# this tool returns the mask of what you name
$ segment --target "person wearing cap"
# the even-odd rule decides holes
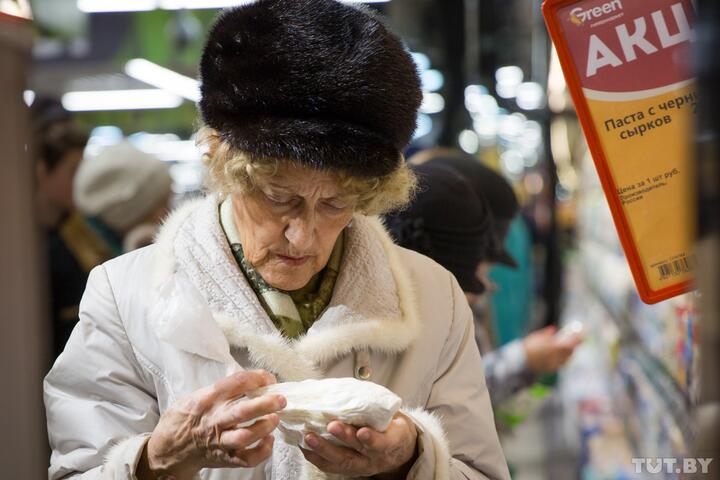
[[[477,274],[477,266],[487,258],[491,250],[495,248],[492,235],[492,218],[486,201],[477,195],[468,181],[453,168],[436,162],[410,166],[418,179],[417,192],[410,205],[385,215],[384,220],[391,235],[398,245],[420,253],[432,259],[451,272],[458,281],[467,299],[471,302],[485,291],[485,286]]]
[[[92,229],[102,240],[105,247],[114,257],[144,245],[148,237],[152,237],[162,220],[168,213],[172,192],[172,181],[167,165],[156,157],[142,151],[125,139],[117,144],[103,148],[97,155],[86,155],[77,172],[74,184],[74,197],[76,206]]]
[[[386,221],[391,234],[399,245],[423,253],[450,271],[456,277],[470,305],[487,296],[488,287],[486,271],[496,262],[515,266],[514,260],[502,247],[509,223],[508,214],[517,210],[517,201],[509,184],[497,174],[470,157],[450,149],[438,149],[420,152],[409,161],[420,179],[419,192],[409,208],[386,215]],[[486,339],[477,334],[476,339],[481,347],[485,378],[493,405],[497,406],[534,382],[539,374],[554,372],[564,364],[580,341],[580,337],[566,338],[555,335],[555,326],[541,329],[492,351]],[[484,328],[476,325],[476,334]]]
[[[408,203],[416,182],[401,153],[412,136],[422,95],[416,67],[402,43],[367,9],[330,0],[261,0],[224,11],[211,29],[200,65],[203,127],[198,136],[207,149],[206,159],[212,191],[207,197],[184,205],[169,217],[153,245],[104,264],[92,271],[81,307],[81,321],[44,385],[52,457],[49,478],[101,478],[303,479],[308,478],[509,479],[482,373],[475,373],[481,359],[473,337],[472,313],[457,282],[448,271],[424,256],[396,246],[376,216]],[[302,449],[287,444],[275,431],[287,399],[270,393],[248,400],[245,393],[273,382],[350,376],[389,387],[404,403],[385,432],[331,421],[326,428],[346,446],[339,447],[312,433],[304,436]]]
[[[519,205],[512,187],[499,173],[481,163],[469,155],[457,149],[445,147],[435,147],[418,152],[408,159],[410,163],[421,164],[431,161],[448,165],[456,170],[469,181],[476,194],[484,200],[491,212],[492,218],[492,228],[488,235],[492,245],[483,261],[478,265],[476,273],[486,288],[492,295],[474,296],[470,301],[475,315],[476,339],[482,353],[492,350],[492,320],[490,316],[491,304],[494,299],[497,286],[490,278],[490,271],[495,264],[514,269],[518,269],[518,263],[506,250],[505,243],[512,221],[518,217]],[[523,320],[518,322],[516,318],[503,318],[498,332],[507,327],[507,323],[522,323],[516,330],[525,329],[529,318],[529,311],[532,294],[530,283],[531,277],[525,275],[526,282],[516,282],[512,285],[515,308],[520,309],[526,314]]]
[[[85,139],[82,143],[75,141],[75,167],[67,186],[69,201],[65,215],[57,230],[57,234],[50,237],[50,251],[53,309],[55,321],[54,338],[55,358],[61,353],[72,331],[79,320],[79,305],[89,274],[93,268],[127,251],[133,250],[154,234],[163,216],[167,213],[171,190],[171,179],[165,163],[125,142],[105,148],[98,156],[81,158],[87,137],[74,133],[72,138]],[[70,124],[57,124],[53,127],[67,131]]]
[[[430,162],[446,165],[454,169],[469,182],[475,193],[484,200],[491,212],[491,232],[493,247],[488,251],[486,260],[493,263],[499,263],[513,268],[517,268],[517,262],[505,249],[503,239],[507,236],[511,223],[519,211],[519,203],[511,185],[498,173],[460,150],[444,147],[437,147],[420,151],[407,160],[412,164],[419,165]]]
[[[455,168],[471,182],[477,194],[485,197],[493,217],[493,237],[496,248],[491,251],[487,260],[481,264],[478,273],[490,293],[476,302],[473,309],[476,313],[476,326],[481,319],[483,310],[488,313],[492,312],[496,318],[493,324],[495,341],[504,344],[521,337],[526,332],[530,321],[533,298],[532,247],[530,234],[523,218],[519,213],[520,207],[512,186],[500,173],[478,161],[466,153],[457,150],[453,152],[440,154],[437,160]],[[485,323],[490,323],[493,319],[487,318]],[[476,333],[487,329],[482,330],[476,327]],[[547,329],[548,336],[553,329]]]

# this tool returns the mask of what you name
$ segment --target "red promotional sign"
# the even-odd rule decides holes
[[[543,12],[607,199],[640,296],[646,302],[653,303],[692,289],[692,271],[695,262],[692,252],[693,211],[692,194],[693,163],[691,154],[692,124],[697,101],[690,66],[690,48],[694,35],[693,26],[695,15],[691,0],[545,0]]]
[[[560,23],[583,87],[597,90],[618,92],[647,90],[678,82],[690,78],[690,61],[687,45],[692,32],[689,26],[689,19],[692,9],[689,1],[673,3],[669,9],[661,7],[663,2],[650,2],[626,0],[579,2],[557,10]],[[592,12],[607,12],[594,16]],[[666,68],[671,65],[676,68]]]

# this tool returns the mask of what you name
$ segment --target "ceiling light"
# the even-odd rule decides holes
[[[421,72],[430,68],[431,63],[429,58],[426,54],[419,52],[412,52],[411,54],[414,61],[417,66],[418,70]]]
[[[417,118],[417,127],[412,138],[416,139],[424,136],[432,132],[433,126],[433,120],[429,115],[420,113]]]
[[[427,91],[432,92],[439,90],[443,87],[444,83],[444,76],[439,70],[429,69],[422,71],[421,76],[421,81],[423,90]]]
[[[183,98],[165,91],[157,89],[136,89],[132,90],[75,91],[64,94],[62,100],[63,107],[70,111],[96,111],[175,108],[182,104]]]
[[[77,0],[77,6],[80,11],[91,13],[119,12],[151,11],[158,7],[156,0]]]
[[[525,82],[516,87],[516,102],[519,108],[526,110],[534,110],[542,108],[545,104],[545,96],[543,88],[539,83],[533,82]]]
[[[458,140],[460,146],[462,150],[469,154],[475,154],[479,150],[480,142],[477,134],[472,130],[463,130],[460,134]]]
[[[495,74],[496,82],[496,93],[502,98],[511,98],[515,97],[518,86],[522,83],[524,74],[521,68],[517,66],[505,66],[497,69]]]
[[[425,92],[423,95],[423,99],[422,103],[420,107],[420,112],[427,114],[435,114],[440,112],[444,110],[445,106],[445,101],[442,95],[435,93]]]
[[[166,10],[197,9],[217,9],[254,3],[255,0],[77,0],[77,8],[85,13],[133,12],[148,11],[159,9]],[[342,0],[346,3],[384,3],[391,0],[370,0],[366,1],[350,0]]]
[[[144,59],[134,59],[127,62],[125,68],[125,73],[129,76],[148,84],[194,102],[200,101],[200,85],[199,81],[183,75]]]
[[[514,85],[516,86],[522,83],[524,74],[521,68],[517,66],[505,66],[497,69],[495,73],[496,82],[499,84]]]
[[[514,175],[518,175],[522,173],[525,167],[524,164],[524,160],[522,156],[518,151],[514,150],[508,150],[501,154],[500,162],[505,171],[509,173]]]

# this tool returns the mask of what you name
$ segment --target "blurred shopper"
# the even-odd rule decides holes
[[[74,195],[78,210],[85,216],[85,220],[115,256],[150,244],[162,220],[168,212],[172,195],[172,181],[166,164],[157,158],[138,149],[127,141],[123,141],[117,144],[107,147],[95,156],[87,156],[81,164],[76,177]]]
[[[513,262],[498,245],[497,230],[486,200],[477,194],[468,180],[452,167],[435,161],[412,166],[419,179],[419,193],[408,209],[386,216],[386,221],[389,229],[399,245],[425,254],[449,270],[457,279],[469,302],[473,303],[487,291],[483,270],[488,263],[501,260],[505,263]],[[566,339],[555,335],[554,326],[531,333],[523,339],[511,343],[495,351],[489,351],[487,343],[483,346],[483,362],[486,380],[493,404],[496,406],[520,390],[532,384],[538,374],[555,371],[566,361],[580,340],[576,338]]]
[[[55,229],[73,209],[73,180],[77,169],[81,161],[88,138],[86,134],[75,127],[68,114],[61,105],[51,100],[43,99],[36,102],[32,111],[34,124],[33,139],[36,185],[36,205],[40,222],[48,229]]]
[[[36,196],[36,206],[38,218],[45,230],[49,278],[50,310],[52,322],[54,357],[60,353],[78,319],[79,304],[90,270],[97,265],[112,257],[111,252],[103,248],[100,240],[84,222],[81,215],[74,211],[73,188],[75,174],[82,159],[88,136],[74,125],[69,115],[57,101],[40,97],[34,102],[32,110],[33,124],[32,150],[35,164]]]
[[[171,189],[170,176],[163,162],[141,152],[125,142],[106,148],[99,156],[82,159],[88,137],[76,129],[71,121],[56,112],[52,114],[54,120],[38,130],[36,175],[37,181],[37,201],[39,216],[48,233],[48,243],[55,356],[60,354],[79,319],[79,305],[90,271],[96,266],[125,252],[150,243],[162,217],[167,213]]]
[[[537,318],[543,307],[536,303],[533,252],[534,246],[531,232],[525,218],[522,214],[517,214],[511,222],[509,230],[503,244],[504,248],[515,262],[515,268],[498,262],[490,270],[488,276],[489,281],[497,287],[490,296],[490,303],[496,336],[497,345],[502,345],[523,336],[528,330],[533,318]],[[496,322],[500,317],[504,321],[500,323]]]
[[[450,166],[468,180],[477,195],[485,199],[492,216],[492,228],[490,232],[494,246],[479,267],[478,274],[492,295],[486,295],[478,298],[473,304],[478,328],[476,334],[492,338],[494,344],[501,345],[519,338],[529,329],[530,311],[533,301],[533,278],[531,257],[531,243],[528,230],[522,226],[523,219],[519,215],[519,203],[511,185],[504,177],[494,170],[484,165],[471,156],[459,150],[446,148],[436,148],[423,151],[410,159],[411,163],[422,163],[430,161]],[[510,282],[506,283],[493,282],[491,276],[498,279],[497,269],[504,271]],[[512,255],[507,251],[508,238],[511,233],[513,242],[509,245],[515,248]]]

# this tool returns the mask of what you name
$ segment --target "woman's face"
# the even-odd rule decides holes
[[[356,200],[343,195],[331,173],[309,169],[289,163],[282,163],[276,175],[257,179],[255,190],[232,195],[235,218],[245,257],[271,286],[288,291],[299,289],[306,285],[313,276],[325,267],[338,237],[352,218]]]

